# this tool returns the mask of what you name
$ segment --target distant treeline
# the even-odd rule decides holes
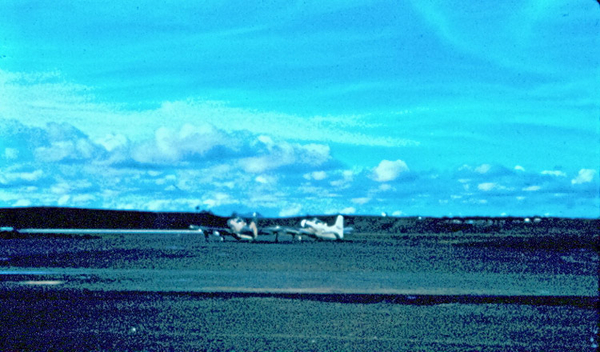
[[[0,208],[0,227],[11,227],[15,229],[32,228],[63,228],[86,229],[186,229],[191,224],[198,224],[216,226],[222,226],[226,225],[226,219],[207,212],[193,213],[128,211],[50,207],[31,207],[27,208]]]
[[[191,224],[207,226],[225,226],[228,218],[215,215],[209,212],[150,212],[49,207],[30,207],[28,208],[0,208],[0,227],[17,229],[32,228],[118,229],[187,229]],[[578,219],[556,218],[534,216],[529,218],[517,217],[479,217],[457,218],[360,216],[345,216],[345,225],[353,227],[355,232],[367,233],[372,232],[382,232],[399,234],[406,233],[447,233],[451,232],[478,233],[521,232],[545,234],[572,232],[589,235],[597,236],[600,226],[600,219]],[[276,225],[297,226],[303,217],[294,217],[290,218],[258,218],[259,227]],[[317,216],[324,221],[333,222],[335,216]]]

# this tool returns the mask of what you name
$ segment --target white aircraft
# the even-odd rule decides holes
[[[338,215],[334,224],[330,226],[323,221],[316,218],[310,219],[305,219],[300,222],[300,227],[274,226],[258,229],[255,218],[249,223],[239,217],[233,217],[227,221],[227,227],[189,225],[191,229],[197,230],[204,235],[208,242],[210,233],[220,241],[224,241],[224,236],[230,236],[240,241],[253,241],[257,239],[258,235],[275,235],[275,241],[278,242],[280,235],[292,235],[294,240],[301,241],[303,235],[320,240],[343,240],[345,234],[348,234],[354,229],[350,228],[344,228],[343,216]]]
[[[299,228],[279,226],[275,226],[261,229],[261,233],[270,234],[275,234],[277,243],[279,239],[279,235],[284,234],[293,236],[293,240],[302,240],[302,236],[305,235],[309,237],[321,240],[343,240],[345,234],[348,234],[354,229],[350,228],[344,228],[343,220],[344,222],[343,215],[338,215],[334,224],[330,226],[323,221],[316,218],[301,220]]]
[[[258,236],[258,230],[255,219],[248,223],[240,217],[235,216],[227,221],[227,227],[202,226],[194,225],[190,225],[190,229],[198,230],[202,234],[204,234],[207,241],[209,240],[209,232],[223,242],[225,234],[231,236],[237,240],[244,241],[254,241]]]

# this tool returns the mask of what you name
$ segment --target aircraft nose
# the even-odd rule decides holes
[[[300,224],[301,227],[305,227],[306,225],[306,219],[303,219]]]

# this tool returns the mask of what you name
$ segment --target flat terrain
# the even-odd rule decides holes
[[[564,244],[544,245],[526,236],[493,236],[485,234],[419,235],[356,234],[344,242],[319,242],[313,241],[272,243],[273,238],[262,238],[257,243],[208,242],[196,234],[156,234],[143,235],[68,236],[2,240],[0,250],[0,318],[4,327],[0,332],[0,349],[155,350],[173,349],[184,350],[471,350],[499,351],[595,350],[593,340],[597,326],[598,254],[593,247]]]

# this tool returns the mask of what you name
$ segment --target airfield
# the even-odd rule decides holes
[[[0,350],[254,350],[291,351],[330,350],[365,351],[378,350],[411,351],[595,351],[597,346],[598,263],[597,238],[567,230],[506,231],[493,234],[475,231],[430,232],[359,227],[342,242],[305,240],[297,243],[283,237],[277,244],[267,235],[250,244],[229,238],[222,242],[205,238],[194,231],[72,230],[61,233],[38,230],[0,239],[0,314],[4,327],[0,332]]]

